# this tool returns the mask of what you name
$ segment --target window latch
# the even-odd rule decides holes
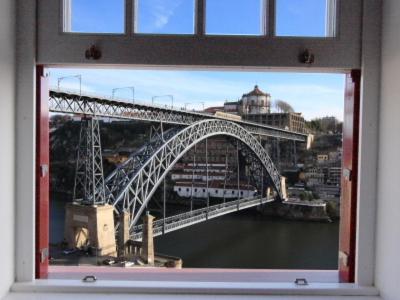
[[[85,276],[82,280],[83,282],[88,283],[96,282],[97,281],[97,277],[93,275],[89,275]]]
[[[40,166],[40,177],[44,178],[42,177],[44,177],[48,174],[49,168],[47,164],[43,164],[41,165]]]
[[[346,168],[343,170],[343,174],[344,178],[348,180],[348,181],[352,181],[352,171],[353,170]]]
[[[307,282],[306,278],[296,278],[294,283],[299,286],[307,286],[308,284],[308,280]]]
[[[49,250],[48,248],[44,248],[40,250],[40,263],[45,263],[45,262],[49,255]]]

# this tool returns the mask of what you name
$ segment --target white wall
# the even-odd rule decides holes
[[[0,3],[0,220],[1,224],[0,237],[0,256],[1,260],[0,271],[0,298],[5,295],[14,279],[14,178],[15,174],[14,155],[14,124],[15,120],[14,116],[15,94],[15,9],[14,0],[1,0]]]
[[[398,189],[400,179],[400,85],[400,1],[396,0],[381,1],[384,3],[383,9],[382,48],[381,100],[380,107],[380,126],[379,133],[380,137],[379,146],[378,181],[377,233],[376,240],[376,284],[385,300],[400,300],[400,201]]]

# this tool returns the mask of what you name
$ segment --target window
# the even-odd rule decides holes
[[[341,124],[343,117],[343,74],[310,74],[275,72],[225,71],[109,69],[74,69],[50,68],[52,91],[50,104],[71,100],[76,101],[74,107],[85,107],[67,91],[63,95],[64,84],[59,85],[61,79],[79,76],[83,82],[64,82],[69,89],[82,84],[86,90],[95,91],[104,102],[116,107],[103,107],[99,101],[97,116],[102,153],[105,185],[109,191],[118,191],[110,200],[117,211],[136,209],[133,215],[139,216],[130,226],[134,232],[130,237],[137,244],[140,240],[143,212],[147,211],[156,218],[155,252],[182,258],[185,268],[233,268],[337,269],[338,223],[333,216],[338,214],[339,188],[330,184],[341,172],[327,173],[327,178],[321,182],[308,174],[308,169],[318,165],[322,179],[327,165],[320,165],[317,154],[323,153],[326,161],[330,152],[329,166],[340,168]],[[54,246],[63,242],[63,232],[71,232],[82,239],[79,245],[74,244],[77,239],[66,238],[70,248],[85,248],[90,242],[90,229],[82,225],[88,216],[76,213],[79,224],[70,224],[67,210],[63,229],[64,205],[72,200],[80,204],[80,198],[67,193],[76,190],[79,159],[76,149],[89,149],[87,143],[81,144],[80,128],[87,125],[88,118],[80,118],[81,112],[60,105],[51,107],[51,190],[58,193],[52,195],[52,218],[50,224],[52,231],[50,254],[53,258],[51,265],[67,261],[72,265],[77,257],[83,260],[89,257],[92,263],[103,263],[108,253],[97,253],[93,257],[85,252],[66,254],[69,250]],[[229,250],[235,255],[230,256],[223,249],[205,262],[190,255],[198,246],[176,246],[195,243],[190,238],[198,232],[211,238],[203,238],[203,244],[212,245],[216,242],[208,233],[207,219],[191,221],[205,211],[216,209],[222,214],[227,210],[217,205],[225,205],[234,210],[238,210],[237,202],[254,189],[260,190],[271,186],[276,197],[280,197],[277,190],[258,168],[268,168],[249,162],[263,154],[269,156],[274,164],[270,166],[286,177],[291,199],[281,205],[282,210],[293,206],[290,212],[302,220],[286,220],[276,212],[274,221],[269,219],[268,204],[261,206],[259,200],[247,205],[257,206],[259,210],[239,211],[240,219],[248,224],[245,228],[235,230],[248,237],[246,245],[231,242]],[[222,106],[226,100],[239,102],[250,93],[272,94],[271,112],[265,112],[263,116],[282,114],[301,113],[299,128],[300,133],[292,132],[289,141],[257,135],[259,149],[250,142],[239,147],[236,141],[254,138],[241,127],[243,123],[228,123],[231,117],[239,117],[246,121],[249,116],[240,111],[212,127],[201,127],[202,122],[194,122],[176,127],[175,122],[193,114],[183,108],[188,100],[204,102],[194,114],[207,120],[211,117],[203,111]],[[161,108],[153,109],[154,95],[172,94],[175,107],[162,107],[164,112],[172,113],[166,122],[175,134],[182,133],[176,145],[185,145],[177,151],[165,153],[180,153],[179,160],[171,159],[164,169],[148,171],[145,166],[156,166],[164,157],[154,156],[156,150],[169,148],[154,148],[154,144],[149,142],[156,124],[161,127],[166,125],[153,119],[153,127],[145,121]],[[284,247],[273,238],[267,239],[254,238],[248,228],[264,232],[265,237],[275,236],[276,232],[286,232],[286,247],[298,249],[298,259],[284,259],[289,254],[272,249]],[[134,102],[113,98],[110,103],[115,83],[124,88],[130,82],[136,82]],[[218,242],[232,238],[222,233],[240,221],[227,213],[214,218],[222,223],[213,226],[220,233]],[[204,195],[192,196],[190,187],[205,186],[211,178],[212,182],[209,189],[203,188]],[[323,213],[328,201],[332,203],[332,222],[325,224],[314,223],[317,217],[321,221],[331,220],[331,216]],[[258,109],[249,113],[256,127],[261,130]],[[142,111],[120,110],[118,105],[140,105]],[[149,183],[146,193],[135,178],[150,179],[154,186]],[[315,143],[307,150],[305,133],[315,135]],[[303,211],[301,207],[319,207],[320,216]],[[135,162],[131,177],[125,178],[125,166]],[[263,256],[267,244],[271,252],[267,258],[254,260],[248,258]],[[297,231],[300,227],[309,240],[297,240]],[[121,178],[122,187],[114,189],[115,182],[106,178]],[[184,220],[187,243],[179,237]],[[277,134],[290,122],[289,118],[273,131]],[[162,235],[162,220],[166,220],[169,232]],[[169,144],[159,135],[157,147]],[[146,203],[135,200],[133,196],[139,192]],[[192,126],[200,126],[195,131],[199,136],[187,131]],[[200,171],[201,179],[192,179],[195,170]],[[230,176],[216,177],[228,168]],[[324,259],[311,259],[321,252],[325,254]],[[226,153],[232,153],[233,161],[227,162]],[[117,112],[113,117],[105,117],[109,111]],[[131,100],[132,95],[127,92],[125,100]],[[160,175],[165,175],[165,184],[160,181]],[[137,163],[143,154],[147,159]],[[81,227],[77,234],[71,231]],[[224,130],[232,130],[228,136]],[[231,89],[223,89],[227,84]],[[188,216],[183,220],[181,214]],[[115,244],[121,241],[115,238]],[[258,222],[253,221],[258,215]]]
[[[193,34],[195,28],[194,23],[195,7],[194,9],[195,1],[193,0],[171,0],[167,1],[161,0],[136,0],[137,3],[135,11],[135,33],[154,34]]]
[[[104,33],[121,34],[125,32],[124,28],[125,24],[125,0],[64,0],[64,31],[74,33]]]
[[[126,63],[142,63],[148,59],[147,55],[142,56],[143,61],[141,61],[140,56],[136,55],[138,53],[132,54],[134,51],[131,52],[127,51],[127,52],[131,53],[129,58],[123,56],[119,56],[118,54],[121,48],[115,46],[115,51],[114,55]],[[49,55],[48,49],[46,52],[46,47],[43,47],[43,39],[39,43],[39,48],[42,49],[38,51],[40,59],[40,61],[44,62],[48,62],[50,63],[59,61],[55,57],[51,58]],[[340,53],[340,55],[344,55],[343,57],[341,56],[341,66],[345,65],[348,67],[352,65],[351,62],[353,60],[348,58],[352,55],[347,56],[348,53],[352,53],[352,49],[349,49],[349,51],[342,51],[345,49],[341,49],[341,51],[332,51],[336,53]],[[59,52],[53,49],[53,53],[56,53],[65,60],[69,60],[69,62],[75,62],[75,63],[79,62],[79,59],[73,57],[73,55],[68,55],[64,56],[66,50]],[[170,64],[174,64],[175,60],[167,57],[169,55],[165,56],[160,55],[160,60],[154,59],[155,56],[153,56],[153,60],[147,60],[147,64],[150,61],[156,64],[163,64],[164,60],[166,61],[170,60]],[[252,56],[251,52],[258,47],[251,47],[247,46],[249,52],[243,57],[244,61],[241,60],[240,64],[247,65],[252,65],[248,59]],[[287,51],[291,53],[285,57],[286,54],[282,53],[281,60],[276,64],[289,65],[294,66],[287,62],[287,58],[294,54],[291,48]],[[265,56],[266,60],[261,60],[263,61],[262,65],[269,66],[270,61],[268,60],[270,49],[266,49]],[[231,65],[230,62],[236,61],[228,56],[224,58],[225,63],[224,63],[218,65]],[[326,66],[327,62],[326,58],[322,58],[322,59],[318,61],[318,66]],[[184,62],[186,57],[185,50],[179,53],[183,54],[182,55],[178,61]],[[199,58],[195,54],[192,63],[197,64]],[[230,49],[232,53],[239,53],[233,45]],[[82,45],[78,38],[73,46],[78,48],[78,44]],[[53,43],[55,48],[56,48],[63,43]],[[340,48],[339,44],[334,43],[334,49],[335,48]],[[68,36],[62,39],[68,42]],[[139,47],[143,46],[140,41],[138,43]],[[331,45],[327,47],[330,47],[333,43],[328,42],[327,45]],[[50,41],[55,36],[50,36]],[[129,42],[128,43],[130,46],[134,45]],[[329,60],[335,60],[330,57]],[[352,40],[356,43],[358,41]],[[343,1],[344,4],[347,1]],[[358,31],[356,29],[352,31]],[[186,60],[186,64],[187,62],[190,60]],[[273,66],[277,66],[274,63]],[[78,49],[83,49],[82,47]],[[216,57],[216,62],[218,59]],[[109,61],[105,63],[110,63]],[[211,64],[212,66],[215,62]],[[168,44],[168,40],[166,43]],[[350,48],[352,48],[351,46],[350,44]],[[107,57],[111,57],[110,55]],[[256,58],[260,58],[259,56]],[[146,59],[143,57],[147,57]],[[320,49],[316,50],[319,51]],[[357,34],[354,35],[357,36]],[[45,37],[48,38],[48,36]],[[87,43],[87,41],[84,42]],[[356,13],[357,15],[357,10]],[[203,63],[204,65],[204,60]],[[258,64],[253,64],[256,65]]]
[[[263,35],[265,28],[265,4],[264,0],[238,0],[234,1],[224,0],[206,0],[206,34],[215,35]]]
[[[336,0],[304,0],[300,1],[284,0],[276,0],[276,35],[279,36],[315,37],[331,37],[335,36],[336,4]]]

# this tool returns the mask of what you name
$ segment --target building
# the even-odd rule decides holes
[[[313,186],[313,189],[318,195],[321,199],[339,199],[340,197],[340,187],[338,186],[322,184],[321,185],[317,185]]]
[[[239,114],[243,116],[248,115],[261,114],[265,114],[270,113],[271,107],[271,98],[270,94],[264,92],[259,89],[258,85],[255,85],[254,89],[248,93],[243,95],[240,101],[238,102],[239,106]]]
[[[318,163],[322,163],[328,161],[329,159],[329,155],[327,154],[318,154],[317,157],[317,161]]]
[[[197,163],[195,164],[192,163],[188,164],[180,164],[174,168],[174,172],[171,173],[171,179],[174,181],[180,181],[184,180],[191,181],[207,181],[207,177],[211,181],[217,180],[221,181],[222,180],[230,179],[233,173],[232,170],[228,169],[227,165],[223,164],[213,164],[211,163],[207,165],[203,163]]]
[[[243,94],[242,98],[238,101],[224,103],[223,111],[229,113],[240,115],[244,120],[261,123],[267,125],[281,128],[287,130],[304,133],[305,131],[305,120],[301,113],[289,112],[271,113],[271,95],[264,92],[256,85],[253,90],[246,94]],[[222,110],[221,107],[211,107],[204,111],[214,113]]]
[[[315,168],[310,168],[305,172],[304,173],[304,177],[307,184],[307,186],[311,187],[317,185],[324,184],[325,180],[325,176],[323,172],[319,169],[314,167]]]
[[[224,111],[224,107],[220,106],[216,106],[218,107],[209,107],[204,110],[204,112],[214,114],[219,111]]]
[[[336,132],[337,126],[339,123],[338,119],[336,117],[332,116],[328,116],[321,118],[320,122],[321,126],[321,130],[325,132]]]
[[[229,113],[233,113],[238,114],[239,110],[239,101],[235,101],[237,102],[225,102],[224,104],[223,111]]]
[[[341,182],[341,167],[330,167],[328,170],[328,174],[327,183],[333,185],[340,186]]]
[[[220,181],[210,181],[208,187],[206,182],[202,181],[190,182],[192,181],[180,181],[175,183],[173,190],[181,197],[186,198],[190,198],[205,199],[209,197],[216,198],[234,199],[241,198],[253,197],[257,194],[257,190],[251,185],[241,182],[239,186],[233,181],[228,182]]]
[[[204,164],[208,161],[208,164],[221,164],[225,166],[226,163],[229,169],[237,167],[237,163],[238,159],[236,146],[223,137],[213,137],[207,139],[207,147],[205,141],[202,142],[193,147],[182,157],[181,162],[188,164],[194,163],[199,164]]]
[[[267,125],[281,128],[287,130],[304,133],[305,131],[305,122],[304,117],[299,113],[290,112],[286,113],[276,113],[258,114],[256,113],[243,115],[243,118],[250,121],[261,123]]]

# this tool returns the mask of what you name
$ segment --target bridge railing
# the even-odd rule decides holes
[[[229,201],[211,206],[187,212],[162,219],[153,222],[153,235],[156,236],[201,222],[226,214],[250,207],[263,204],[274,201],[274,198],[263,198],[259,196],[257,197],[252,197]],[[143,224],[133,226],[131,233],[133,240],[138,240],[142,239]]]

